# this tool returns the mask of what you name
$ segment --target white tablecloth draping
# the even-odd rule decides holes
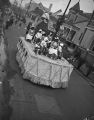
[[[53,60],[45,56],[40,55],[36,55],[33,51],[33,44],[29,43],[26,41],[25,41],[24,37],[20,37],[19,41],[17,45],[18,51],[16,55],[16,58],[18,62],[21,69],[22,75],[23,73],[23,78],[28,79],[33,82],[36,83],[45,85],[50,86],[53,88],[60,88],[60,87],[64,88],[68,87],[68,82],[70,78],[70,76],[73,70],[73,66],[71,64],[70,65],[68,61],[63,58],[62,60]]]

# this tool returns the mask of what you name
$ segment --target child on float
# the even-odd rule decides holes
[[[35,54],[40,54],[40,42],[38,43],[36,43],[34,47],[34,50]]]
[[[34,43],[36,43],[41,42],[42,34],[42,29],[40,29],[35,35],[34,39]]]
[[[57,60],[58,52],[57,46],[58,48],[57,42],[53,42],[52,46],[49,48],[49,55],[48,56],[53,59],[55,60],[56,58]]]
[[[41,53],[46,56],[48,52],[47,45],[48,38],[46,34],[42,35],[44,36],[44,40],[43,38],[40,45],[41,45]]]
[[[59,40],[58,45],[58,59],[61,59],[63,55],[62,53],[62,49],[63,45]]]
[[[26,35],[26,41],[31,42],[29,43],[33,42],[32,38],[33,40],[34,31],[34,27],[31,27],[28,31],[28,33]]]

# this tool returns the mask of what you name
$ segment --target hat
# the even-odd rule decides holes
[[[55,39],[59,39],[59,37],[55,37]]]
[[[46,37],[45,36],[44,41],[48,41],[48,37]]]
[[[42,29],[38,30],[41,32],[42,32]]]
[[[61,44],[59,45],[63,47],[65,45],[63,43],[59,43]]]
[[[44,18],[48,20],[49,20],[49,14],[48,13],[44,13],[42,16],[42,18]]]
[[[54,42],[53,45],[55,47],[57,47],[57,42]]]

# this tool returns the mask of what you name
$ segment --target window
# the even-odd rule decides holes
[[[72,30],[71,30],[68,35],[68,36],[67,40],[72,41],[73,38],[76,33],[76,31]]]
[[[83,34],[82,32],[79,38],[79,42],[82,38],[83,36]]]
[[[65,27],[64,28],[63,34],[65,38],[68,34],[70,30],[69,28]]]
[[[92,41],[90,46],[90,50],[94,52],[94,36],[91,37]]]
[[[62,30],[61,28],[61,36],[62,38],[66,38],[70,30],[69,28],[65,27],[64,26]]]

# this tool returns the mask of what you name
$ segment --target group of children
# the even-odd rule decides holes
[[[55,40],[52,40],[52,33],[50,32],[48,36],[45,32],[46,31],[44,31],[41,29],[40,28],[38,32],[35,32],[35,29],[32,25],[32,23],[29,23],[28,27],[27,25],[26,36],[26,41],[31,42],[29,43],[33,43],[34,47],[34,50],[35,54],[45,55],[46,56],[51,58],[55,60],[56,59],[61,59],[62,55],[62,51],[63,43],[60,42],[58,37],[55,37]]]

